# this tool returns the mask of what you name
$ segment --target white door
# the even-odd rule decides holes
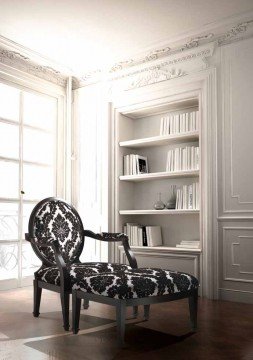
[[[24,235],[27,230],[29,216],[35,204],[43,198],[56,195],[57,123],[57,98],[46,96],[38,93],[25,91],[5,84],[0,83],[0,290],[25,285],[31,283],[31,276],[40,264],[30,245],[24,239]]]

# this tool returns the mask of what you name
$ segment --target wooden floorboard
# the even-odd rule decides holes
[[[123,359],[150,360],[154,359],[183,360],[189,359],[196,360],[227,360],[253,360],[253,305],[221,301],[199,300],[199,317],[198,322],[199,328],[197,333],[191,333],[189,323],[188,304],[187,300],[151,305],[150,320],[145,323],[142,318],[143,309],[141,309],[138,319],[131,319],[131,309],[127,308],[127,317],[126,334],[126,347],[122,349],[117,348],[115,321],[115,308],[110,306],[91,302],[89,310],[81,310],[80,329],[78,336],[63,331],[59,294],[43,290],[40,317],[35,319],[32,315],[32,287],[22,289],[0,292],[0,360],[32,359],[37,360],[74,360],[85,359],[92,360]]]

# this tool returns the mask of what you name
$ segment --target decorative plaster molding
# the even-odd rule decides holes
[[[36,76],[43,79],[51,82],[60,86],[65,87],[67,80],[67,76],[63,75],[57,70],[49,66],[45,66],[43,65],[37,64],[28,57],[18,52],[3,48],[0,48],[0,62],[4,64],[32,75]]]
[[[186,39],[181,40],[181,44],[177,43],[174,47],[169,45],[153,51],[133,59],[134,58],[117,63],[107,71],[107,75],[103,75],[110,80],[117,80],[124,77],[134,75],[136,72],[135,68],[139,66],[147,65],[147,67],[152,67],[151,65],[155,60],[168,58],[171,55],[179,54],[188,50],[194,49],[212,42],[216,42],[219,47],[230,42],[238,40],[248,36],[253,35],[253,19],[247,21],[241,22],[235,25],[228,30],[224,30],[218,29],[193,37],[186,41]],[[85,75],[77,80],[80,82],[79,86],[83,86],[93,82],[96,82],[100,80],[98,74],[106,73],[105,71],[99,70],[94,71],[95,77]],[[177,62],[182,62],[189,59],[183,58]],[[206,59],[203,58],[203,61],[206,61],[206,66],[208,66]],[[192,54],[192,57],[196,57],[197,55]],[[157,79],[157,74],[153,77]],[[206,58],[210,55],[206,54]]]
[[[235,26],[227,32],[219,37],[218,40],[218,44],[221,45],[227,43],[238,36],[239,35],[246,32],[249,26],[249,25],[253,25],[253,20],[248,21],[243,23],[241,23]]]
[[[166,70],[167,69],[160,70],[157,69],[153,70],[148,70],[143,76],[142,74],[138,76],[135,80],[130,83],[129,89],[136,88],[144,86],[151,84],[156,83],[174,78],[180,77],[186,75],[186,74],[187,73],[180,69],[176,69]]]
[[[209,40],[213,38],[214,36],[214,34],[213,33],[209,33],[209,34],[201,36],[196,37],[191,39],[190,41],[183,45],[181,49],[182,51],[188,49],[194,48],[199,46],[200,44],[200,42],[204,42],[205,40]]]

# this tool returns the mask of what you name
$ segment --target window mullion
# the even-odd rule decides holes
[[[20,93],[20,101],[19,122],[19,210],[18,225],[19,223],[18,230],[19,248],[18,257],[19,261],[18,262],[18,285],[20,288],[22,281],[22,246],[23,224],[23,196],[21,192],[23,189],[23,100],[24,98],[22,90]]]

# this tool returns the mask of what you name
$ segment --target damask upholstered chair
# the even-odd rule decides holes
[[[64,329],[69,331],[69,297],[72,291],[72,287],[75,282],[93,274],[108,273],[120,270],[123,271],[131,268],[130,266],[117,264],[103,263],[81,263],[79,259],[83,249],[85,232],[83,228],[82,220],[77,212],[71,205],[60,199],[51,197],[43,200],[36,205],[30,216],[28,228],[28,233],[25,234],[26,240],[30,242],[34,251],[42,262],[42,266],[35,272],[34,285],[34,306],[33,311],[34,317],[38,317],[39,313],[42,288],[60,293],[61,300]],[[133,268],[136,265],[129,258]],[[138,308],[134,307],[135,316]],[[104,240],[106,241],[108,237],[104,234]],[[127,244],[125,241],[125,246],[127,251]],[[88,306],[88,300],[84,303]]]

